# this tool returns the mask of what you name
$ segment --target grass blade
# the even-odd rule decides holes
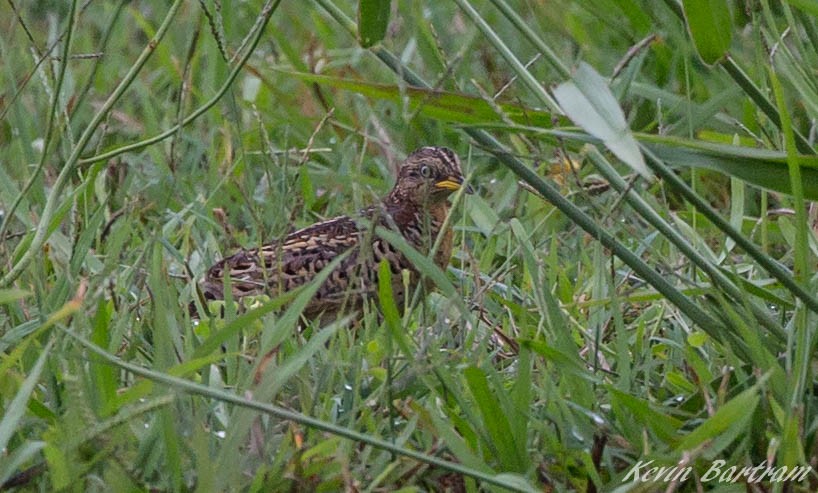
[[[19,424],[25,415],[28,401],[37,384],[44,366],[54,342],[52,337],[43,349],[35,364],[28,373],[22,384],[12,400],[6,408],[3,416],[0,420],[0,450],[6,450],[10,439],[19,428]]]
[[[448,470],[476,478],[489,484],[508,488],[514,491],[520,491],[519,484],[505,480],[501,477],[479,471],[407,448],[397,446],[387,441],[307,416],[281,407],[252,400],[224,391],[128,363],[96,346],[77,334],[64,332],[83,347],[109,363],[121,369],[173,388],[178,391],[194,394],[243,407],[267,414],[283,420],[290,420],[303,425],[382,449]]]
[[[726,0],[683,0],[682,3],[688,27],[695,46],[699,55],[706,63],[711,65],[719,61],[729,50],[732,39],[732,25],[730,12]]]
[[[358,9],[359,41],[364,48],[370,47],[382,41],[385,36],[389,22],[389,18],[391,11],[391,0],[359,0]]]

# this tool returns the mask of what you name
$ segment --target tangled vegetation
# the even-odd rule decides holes
[[[818,408],[815,346],[818,333],[818,159],[814,142],[818,117],[818,9],[809,1],[647,0],[249,1],[8,1],[0,22],[0,349],[0,485],[26,490],[367,491],[816,491],[818,474],[802,468],[818,469]],[[456,149],[475,194],[454,196],[454,258],[446,272],[422,256],[411,257],[434,289],[418,288],[406,310],[397,310],[386,289],[362,316],[346,316],[323,328],[299,315],[317,285],[239,307],[227,302],[197,322],[189,310],[205,268],[241,247],[255,247],[308,223],[361,209],[385,194],[405,153],[427,144]],[[753,467],[775,467],[775,472],[753,475]]]

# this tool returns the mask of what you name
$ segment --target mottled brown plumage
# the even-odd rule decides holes
[[[401,271],[407,269],[416,283],[418,275],[411,264],[397,249],[373,233],[372,224],[396,230],[417,250],[428,255],[449,211],[448,195],[462,187],[463,178],[458,157],[449,149],[442,147],[423,147],[412,153],[401,166],[394,189],[380,203],[360,211],[356,217],[341,216],[303,228],[258,249],[244,250],[222,260],[208,270],[202,286],[206,299],[224,299],[224,277],[229,276],[233,299],[262,294],[275,296],[310,282],[332,260],[348,250],[353,250],[330,275],[304,310],[304,315],[311,319],[323,314],[325,318],[333,318],[342,308],[348,311],[360,308],[367,297],[374,298],[377,291],[377,271],[381,259],[386,259],[391,267],[394,293],[400,307],[404,294]],[[448,265],[452,249],[452,231],[447,228],[433,259],[441,269]]]

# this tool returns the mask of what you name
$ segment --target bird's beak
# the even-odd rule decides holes
[[[463,176],[451,176],[435,183],[435,187],[441,189],[456,191],[462,188],[464,180]],[[471,185],[466,185],[465,193],[473,195],[474,191]]]

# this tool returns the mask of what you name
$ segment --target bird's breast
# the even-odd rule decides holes
[[[443,233],[440,245],[435,254],[434,260],[436,265],[445,271],[450,261],[453,248],[453,233],[451,227],[447,227]],[[432,242],[439,235],[449,213],[449,206],[448,202],[442,202],[439,206],[432,208],[430,212],[432,230]]]
[[[425,210],[420,208],[401,211],[394,218],[401,228],[403,234],[416,250],[428,256],[436,240],[442,229],[449,211],[449,204],[444,202]],[[448,264],[451,256],[453,245],[453,237],[451,228],[447,228],[442,234],[441,242],[434,254],[434,263],[444,270]]]

